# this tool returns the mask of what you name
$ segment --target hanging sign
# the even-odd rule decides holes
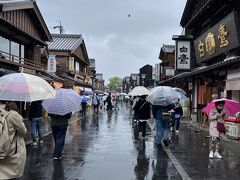
[[[49,55],[48,62],[48,67],[47,71],[51,73],[55,73],[56,71],[56,57],[55,59],[56,55]]]
[[[190,69],[190,61],[191,59],[190,54],[191,56],[190,49],[190,41],[176,41],[177,46],[175,47],[177,48],[176,55],[176,68],[179,69],[186,70]]]

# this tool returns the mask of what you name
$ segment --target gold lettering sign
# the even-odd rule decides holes
[[[216,49],[216,45],[214,35],[213,33],[209,32],[205,40],[206,48],[206,50],[210,56],[211,55],[214,54]]]
[[[220,47],[222,48],[228,46],[229,43],[227,39],[228,33],[228,31],[226,31],[226,26],[224,25],[220,25],[220,28],[218,29],[219,35],[218,34],[218,39],[220,39]]]
[[[204,43],[201,42],[203,41],[199,41],[198,48],[200,56],[200,57],[204,57],[205,54],[204,49]]]

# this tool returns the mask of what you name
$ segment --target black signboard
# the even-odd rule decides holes
[[[209,60],[210,59],[240,46],[237,28],[238,27],[237,20],[236,12],[232,12],[206,32],[199,37],[194,41],[195,52],[196,58],[198,63]]]

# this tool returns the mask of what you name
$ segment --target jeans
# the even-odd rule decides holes
[[[38,118],[32,118],[30,125],[31,123],[31,136],[33,141],[36,141],[37,137],[37,133],[38,133],[38,137],[39,139],[43,139],[43,131],[41,127],[41,122],[42,118],[40,117]]]
[[[162,139],[164,138],[164,140],[168,140],[168,130],[169,132],[168,125],[169,125],[168,122],[169,124],[168,120],[158,119],[154,119],[156,120],[156,124],[157,138],[157,144],[160,144]],[[162,135],[163,133],[163,137]]]
[[[139,132],[142,132],[142,136],[145,137],[146,131],[146,127],[147,121],[143,121],[141,122],[140,120],[138,125],[139,127]]]
[[[172,127],[174,127],[175,126],[175,122],[176,124],[176,130],[179,130],[180,122],[180,116],[179,118],[175,118],[175,116],[172,120]]]
[[[65,141],[66,134],[67,128],[68,125],[52,125],[52,132],[55,144],[55,146],[53,156],[54,157],[60,158],[62,155],[62,153]]]

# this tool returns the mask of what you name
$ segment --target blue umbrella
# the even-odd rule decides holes
[[[88,96],[84,95],[83,97],[82,95],[82,102],[86,102],[89,101],[90,98]]]
[[[71,112],[78,110],[80,107],[80,106],[82,99],[76,92],[70,89],[61,89],[57,91],[56,90],[56,94],[55,98],[47,99],[42,102],[43,107],[48,113],[53,114],[60,115],[64,115]]]

